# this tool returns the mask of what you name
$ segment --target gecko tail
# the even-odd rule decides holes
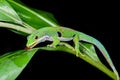
[[[104,46],[103,46],[101,42],[100,42],[96,39],[88,35],[81,33],[79,33],[80,37],[80,40],[84,40],[83,41],[91,43],[95,45],[100,51],[105,58],[108,63],[112,69],[114,73],[116,76],[116,80],[119,80],[119,78],[120,80],[119,75],[110,57],[107,51]]]
[[[116,80],[119,80],[119,78],[120,80],[119,75],[117,71],[113,65],[112,69],[113,67],[113,71],[116,76]]]

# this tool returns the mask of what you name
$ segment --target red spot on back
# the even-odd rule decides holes
[[[64,34],[62,27],[59,28],[59,29],[62,34]]]

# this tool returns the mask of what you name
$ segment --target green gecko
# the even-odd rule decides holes
[[[113,71],[116,75],[117,76],[117,80],[119,80],[119,75],[110,57],[108,53],[102,44],[96,39],[88,35],[83,33],[69,28],[63,27],[47,27],[39,29],[38,30],[34,32],[29,36],[28,35],[27,41],[28,39],[26,46],[26,50],[29,49],[33,48],[33,47],[42,42],[47,41],[53,41],[53,43],[47,46],[52,47],[56,47],[60,42],[61,41],[68,41],[73,40],[73,41],[75,45],[75,50],[77,54],[75,55],[77,56],[82,54],[84,56],[79,50],[79,41],[82,41],[90,43],[96,46],[101,52],[109,64]]]

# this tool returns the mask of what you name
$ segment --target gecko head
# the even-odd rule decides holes
[[[27,37],[27,41],[25,50],[26,50],[30,49],[34,47],[39,43],[40,43],[40,39],[42,38],[42,33],[36,31],[36,32],[33,33]]]

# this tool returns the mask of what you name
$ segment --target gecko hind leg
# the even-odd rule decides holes
[[[79,47],[79,37],[80,36],[76,35],[73,37],[73,41],[75,45],[76,56],[78,57],[80,53],[81,56],[86,56],[80,52]]]

